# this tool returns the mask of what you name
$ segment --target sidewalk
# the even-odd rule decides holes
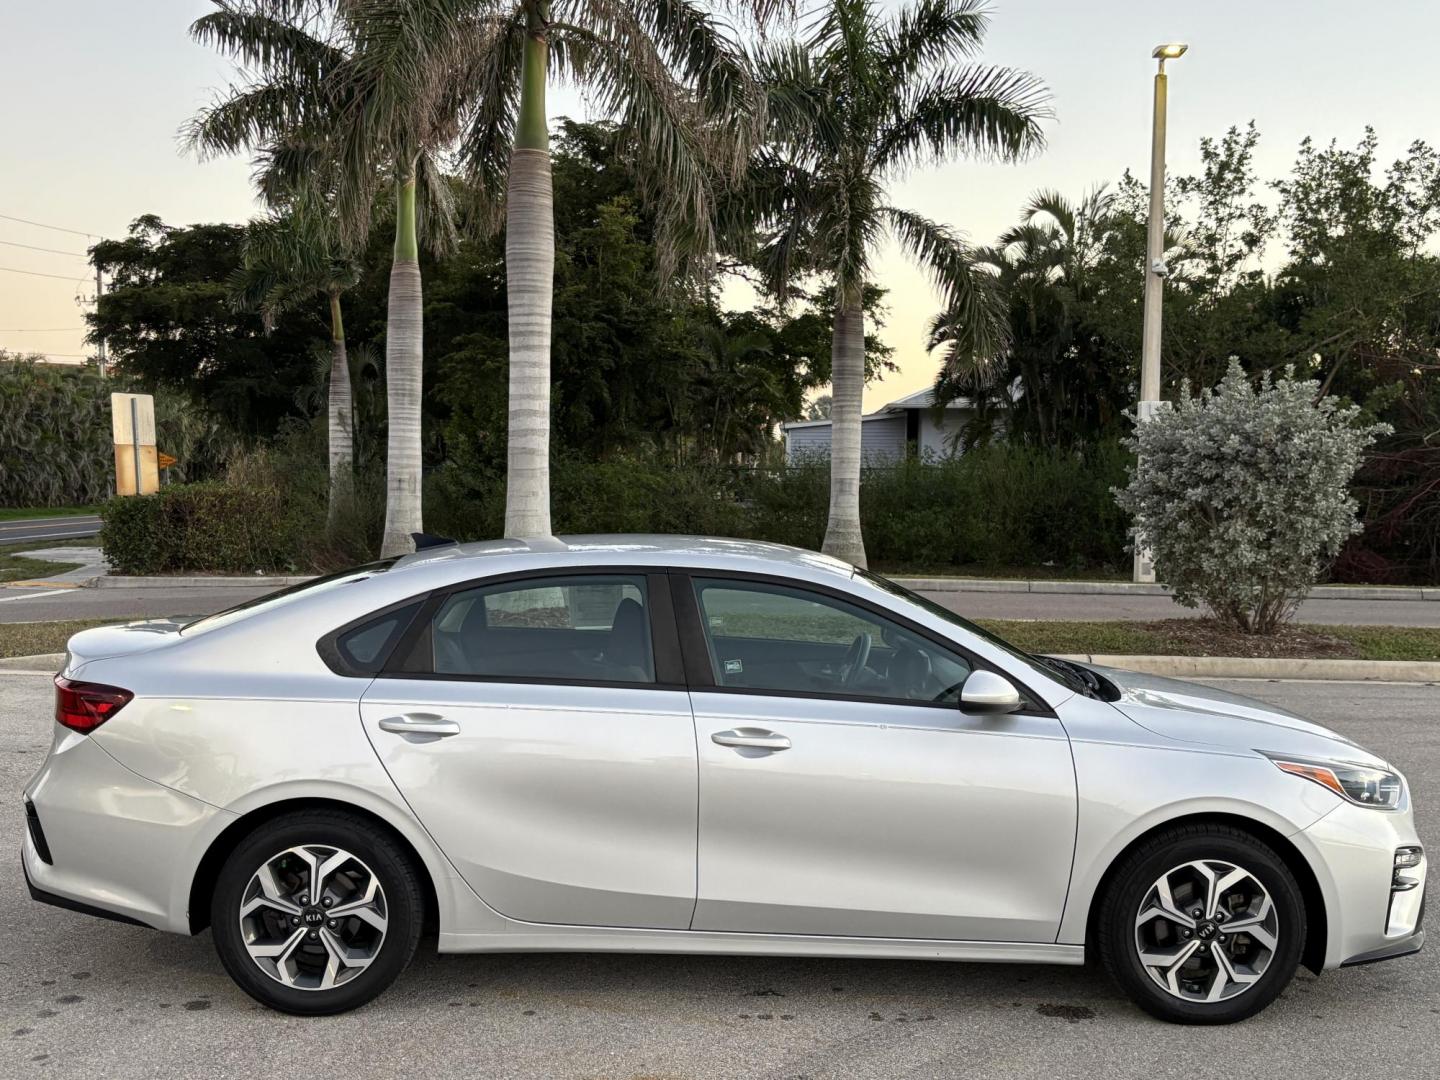
[[[987,579],[952,577],[894,577],[894,581],[913,591],[931,593],[960,592],[1105,595],[1124,596],[1170,596],[1172,591],[1168,585],[1112,581]],[[1440,587],[1367,586],[1363,585],[1319,585],[1309,593],[1307,599],[1382,601],[1440,601]]]

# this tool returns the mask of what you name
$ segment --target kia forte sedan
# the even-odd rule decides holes
[[[635,951],[1080,964],[1093,954],[1140,1007],[1167,1020],[1216,1024],[1251,1016],[1281,993],[1301,962],[1316,971],[1404,956],[1421,949],[1426,865],[1404,777],[1388,762],[1302,718],[1216,690],[1025,654],[952,613],[875,576],[811,552],[735,540],[619,536],[441,546],[341,573],[206,618],[91,629],[74,636],[57,682],[53,748],[25,792],[24,869],[35,899],[180,934],[211,930],[221,962],[246,993],[279,1011],[330,1014],[370,1001],[401,974],[428,930],[442,952]]]

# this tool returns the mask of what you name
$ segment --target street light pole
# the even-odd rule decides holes
[[[1165,154],[1168,80],[1165,71],[1166,60],[1181,57],[1189,47],[1184,44],[1175,43],[1157,46],[1151,55],[1159,62],[1154,81],[1150,200],[1144,280],[1142,354],[1139,401],[1136,414],[1138,423],[1148,422],[1161,407],[1161,332],[1163,281],[1167,271],[1164,261],[1164,210]],[[1137,540],[1132,578],[1136,582],[1155,582],[1155,573],[1152,554],[1142,540]]]

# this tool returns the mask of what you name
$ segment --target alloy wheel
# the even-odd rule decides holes
[[[380,953],[389,923],[384,890],[372,869],[352,853],[327,844],[290,847],[266,860],[252,875],[242,897],[239,912],[241,939],[252,960],[268,977],[289,988],[304,990],[327,990],[344,985],[364,972]]]
[[[1206,859],[1184,863],[1166,872],[1150,886],[1139,906],[1134,925],[1136,953],[1148,977],[1169,994],[1184,1001],[1205,1003],[1226,1001],[1246,992],[1261,980],[1276,951],[1280,930],[1276,908],[1268,891],[1250,871],[1224,860]]]

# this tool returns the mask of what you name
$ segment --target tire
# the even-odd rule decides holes
[[[328,1015],[355,1009],[379,995],[399,976],[414,955],[423,926],[424,896],[417,868],[402,847],[364,818],[335,809],[290,813],[263,824],[239,843],[223,865],[212,897],[211,924],[217,952],[227,972],[246,993],[273,1010],[300,1015]],[[309,895],[316,870],[321,873],[323,896]]]
[[[1098,952],[1112,978],[1140,1008],[1163,1020],[1191,1024],[1224,1024],[1246,1019],[1268,1006],[1287,987],[1300,961],[1307,933],[1306,911],[1299,886],[1285,862],[1268,845],[1239,829],[1221,825],[1176,826],[1144,842],[1119,864],[1101,901],[1096,923]],[[1211,881],[1221,886],[1213,919],[1206,911]]]

